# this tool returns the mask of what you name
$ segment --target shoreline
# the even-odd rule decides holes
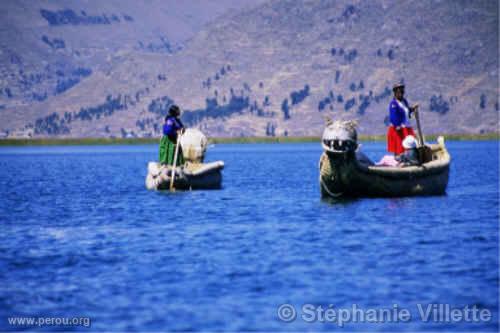
[[[31,146],[78,145],[130,145],[153,144],[158,144],[161,138],[23,138],[13,139],[0,139],[0,147],[5,146]],[[305,136],[303,137],[228,137],[227,138],[221,137],[209,138],[209,144],[260,143],[295,143],[320,142],[321,138],[313,136]],[[446,141],[481,141],[490,140],[499,141],[499,133],[488,133],[486,134],[453,134],[443,135]],[[364,135],[358,137],[358,141],[386,141],[386,135]],[[426,135],[426,140],[431,142],[436,141],[437,135]]]

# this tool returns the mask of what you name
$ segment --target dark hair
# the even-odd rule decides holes
[[[172,105],[169,109],[168,114],[171,116],[176,116],[180,115],[180,108],[176,105]]]
[[[394,94],[397,90],[400,90],[404,91],[405,89],[405,85],[401,83],[393,85],[393,90]]]

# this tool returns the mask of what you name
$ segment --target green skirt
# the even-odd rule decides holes
[[[163,136],[161,139],[159,149],[159,162],[163,164],[172,165],[174,164],[174,156],[175,152],[176,144],[169,139],[168,136]],[[182,165],[185,163],[181,147],[179,147],[176,166]]]

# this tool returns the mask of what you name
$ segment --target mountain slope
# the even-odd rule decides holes
[[[388,104],[391,97],[390,88],[395,81],[405,80],[408,99],[421,104],[424,129],[427,133],[476,133],[498,131],[498,3],[494,1],[456,2],[448,1],[326,1],[314,0],[301,2],[279,0],[228,12],[206,26],[180,48],[172,52],[156,53],[144,48],[121,50],[107,56],[106,65],[96,68],[76,86],[41,102],[6,106],[0,113],[4,130],[20,129],[36,136],[158,136],[163,116],[171,102],[179,103],[184,110],[183,118],[189,125],[201,127],[208,135],[225,136],[262,135],[320,135],[324,117],[359,119],[361,134],[379,134],[384,132]]]
[[[165,1],[153,0],[146,2],[110,0],[105,2],[91,1],[58,0],[52,1],[7,1],[0,3],[0,117],[3,127],[12,130],[13,125],[34,120],[39,113],[36,109],[45,109],[44,102],[54,100],[63,95],[68,94],[92,98],[92,92],[79,87],[81,83],[96,75],[109,72],[115,60],[126,54],[134,53],[166,56],[182,50],[186,42],[209,22],[225,12],[241,8],[254,2],[247,0],[232,1],[228,0],[211,0]],[[80,93],[73,93],[81,89]]]

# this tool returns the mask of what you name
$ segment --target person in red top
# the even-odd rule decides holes
[[[394,84],[393,89],[394,97],[389,106],[389,116],[390,124],[387,133],[387,150],[397,155],[402,154],[405,150],[402,144],[403,140],[409,135],[415,136],[414,131],[409,121],[411,114],[418,108],[418,104],[410,107],[408,101],[404,98],[405,88],[404,84]]]

